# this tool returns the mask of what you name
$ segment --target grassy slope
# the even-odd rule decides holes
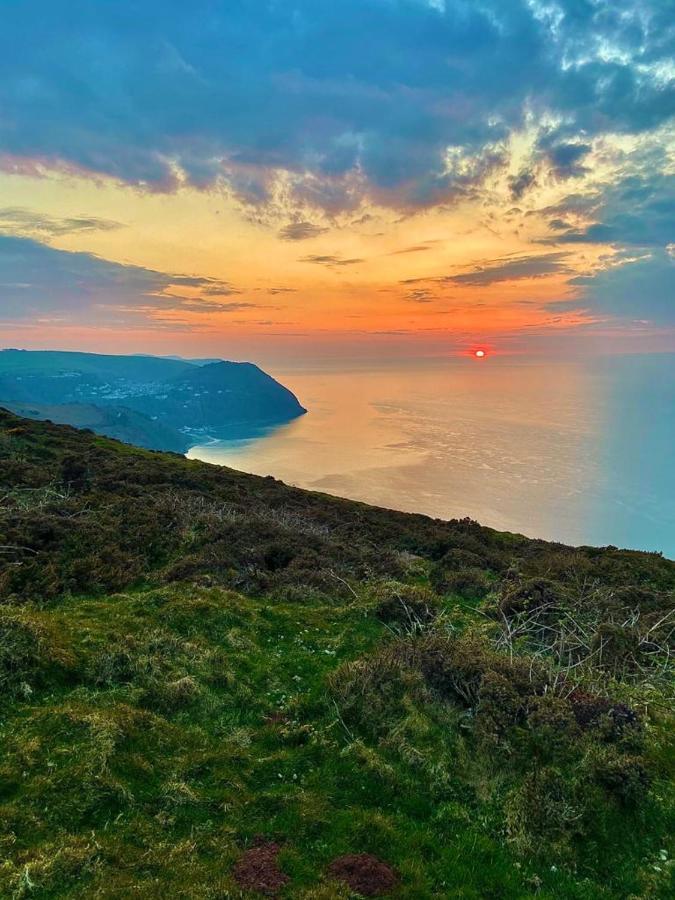
[[[17,403],[0,399],[0,405],[20,416],[38,420],[47,420],[60,424],[67,424],[80,429],[88,429],[118,440],[125,440],[138,446],[148,448],[160,446],[178,452],[188,450],[193,443],[186,435],[139,412],[121,407],[102,407],[87,403],[72,403],[52,405]]]
[[[469,522],[441,523],[291,489],[280,483],[132,448],[81,433],[0,413],[0,671],[3,756],[0,766],[0,896],[239,897],[231,866],[258,833],[282,842],[281,866],[291,877],[287,897],[350,896],[324,875],[331,860],[342,853],[369,851],[393,864],[401,877],[397,897],[670,897],[668,833],[673,825],[671,721],[667,709],[671,684],[661,649],[670,636],[658,621],[672,609],[675,565],[655,555],[567,548],[489,531]],[[578,650],[571,670],[545,636],[569,618],[602,637],[603,652]],[[642,618],[626,626],[624,611],[638,607]],[[603,713],[588,723],[581,714],[594,704]],[[525,623],[514,641],[504,637]]]

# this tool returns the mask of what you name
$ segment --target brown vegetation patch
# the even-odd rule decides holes
[[[239,886],[246,890],[255,891],[266,896],[276,896],[289,880],[288,876],[280,870],[276,859],[281,849],[277,843],[260,841],[253,847],[245,852],[235,865],[233,871],[234,878]]]
[[[639,727],[640,723],[637,713],[625,704],[620,702],[616,702],[593,693],[577,688],[568,696],[576,721],[581,728],[587,728],[597,724],[602,717],[608,717],[615,731],[620,733],[627,727]]]
[[[352,854],[337,858],[330,865],[328,871],[334,878],[347,884],[350,889],[366,897],[380,896],[389,893],[395,886],[397,882],[396,874],[390,866],[370,854]]]

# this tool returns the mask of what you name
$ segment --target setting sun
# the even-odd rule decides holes
[[[479,349],[474,351],[474,356],[477,358],[481,359],[485,357],[486,353],[483,349]]]

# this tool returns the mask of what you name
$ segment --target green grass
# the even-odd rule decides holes
[[[4,496],[0,506],[0,545],[12,548],[0,561],[0,897],[221,898],[242,896],[231,869],[259,834],[282,845],[279,864],[291,879],[282,896],[321,899],[351,896],[325,874],[331,861],[344,853],[370,852],[397,869],[399,898],[665,898],[673,895],[674,765],[671,674],[658,655],[643,654],[637,637],[671,638],[659,621],[673,608],[675,565],[655,555],[565,548],[489,531],[471,523],[440,523],[296,491],[274,482],[134,449],[45,424],[7,418],[0,434]],[[593,652],[568,671],[545,636],[571,616],[583,632],[615,626],[626,602],[639,605],[641,618],[600,664]],[[531,619],[532,598],[545,592],[545,605],[536,609],[536,627],[506,646],[503,625]],[[600,710],[582,726],[575,719],[585,703]]]
[[[333,857],[356,850],[370,852],[394,864],[401,876],[400,897],[524,897],[586,897],[640,896],[646,877],[658,879],[647,861],[658,859],[658,829],[652,819],[650,835],[636,838],[638,819],[630,818],[618,847],[604,847],[586,871],[573,873],[542,858],[523,858],[503,838],[499,775],[485,760],[477,764],[458,709],[433,704],[410,707],[388,740],[376,741],[344,721],[326,683],[342,662],[365,656],[388,640],[388,632],[372,615],[372,603],[354,601],[350,606],[269,603],[218,589],[175,586],[94,599],[72,598],[34,612],[31,620],[48,635],[60,667],[42,689],[19,685],[25,696],[3,719],[0,791],[5,862],[0,869],[0,894],[7,896],[237,896],[230,869],[244,846],[260,833],[283,842],[282,866],[292,879],[292,896],[311,896]],[[609,823],[611,840],[617,840],[616,822]]]

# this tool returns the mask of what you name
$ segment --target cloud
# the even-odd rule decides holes
[[[228,303],[206,299],[209,295],[225,296],[232,291],[226,283],[198,276],[173,275],[146,268],[109,261],[89,253],[61,251],[29,238],[0,235],[0,292],[3,321],[51,318],[58,317],[61,321],[105,325],[111,322],[136,324],[143,319],[155,321],[167,312],[226,312],[256,306],[251,303]],[[179,294],[187,288],[195,292],[195,296]]]
[[[421,304],[433,302],[434,298],[433,293],[425,289],[416,289],[405,293],[404,299],[409,302]]]
[[[431,249],[431,242],[427,242],[427,243],[410,246],[399,250],[392,251],[389,255],[402,255],[421,252],[427,251]]]
[[[306,0],[258,3],[247,0],[144,0],[97,4],[94,16],[90,0],[27,0],[4,4],[0,46],[0,105],[3,123],[0,155],[7,170],[37,174],[51,168],[107,176],[154,191],[174,191],[185,184],[204,189],[222,185],[253,208],[274,205],[282,191],[285,204],[335,211],[357,209],[365,196],[397,208],[413,209],[456,201],[479,188],[501,157],[495,150],[532,119],[558,123],[546,149],[552,167],[561,179],[582,172],[585,149],[598,134],[645,134],[666,122],[675,110],[675,84],[670,76],[675,28],[671,3],[660,0],[622,0],[613,4],[588,0],[448,0],[442,3],[414,0]],[[451,148],[458,148],[462,159],[490,159],[470,174],[453,165]]]
[[[360,258],[344,258],[333,255],[309,255],[301,258],[299,261],[321,265],[328,267],[338,266],[338,267],[354,265],[365,261]]]
[[[202,279],[200,286],[201,293],[205,296],[227,296],[239,294],[242,292],[226,282],[216,280]]]
[[[536,184],[536,175],[531,169],[524,169],[516,176],[511,176],[508,180],[512,200],[520,200],[527,191]]]
[[[43,238],[94,231],[110,231],[125,227],[121,223],[111,220],[87,216],[68,218],[58,218],[36,212],[20,207],[6,207],[0,209],[0,232],[39,236]]]
[[[583,159],[591,152],[592,148],[590,144],[580,142],[576,143],[568,142],[555,143],[545,139],[539,144],[553,172],[559,179],[566,180],[573,177],[579,177],[590,171],[582,163]]]
[[[279,231],[279,236],[282,240],[289,241],[300,241],[313,238],[327,231],[327,228],[318,226],[308,221],[292,222]]]
[[[675,259],[667,250],[658,250],[636,259],[624,255],[614,258],[607,268],[591,276],[580,276],[571,280],[570,284],[577,286],[581,289],[580,297],[573,303],[593,312],[629,320],[647,320],[658,325],[675,325]],[[570,302],[550,304],[552,310],[570,310]]]
[[[272,308],[268,306],[249,302],[223,302],[207,300],[201,298],[179,297],[170,294],[160,307],[162,311],[182,311],[190,313],[206,313],[223,312],[228,313],[255,308]],[[154,311],[155,307],[145,307]]]
[[[490,261],[477,266],[469,272],[443,277],[444,281],[458,284],[481,285],[487,285],[499,282],[538,278],[544,277],[555,274],[566,274],[572,271],[566,261],[568,254],[564,252],[551,253],[529,256],[522,256],[501,260]]]
[[[623,246],[646,247],[663,247],[675,241],[675,176],[657,173],[641,174],[628,177],[614,185],[608,185],[602,193],[586,201],[585,215],[596,220],[591,224],[576,228],[570,228],[549,241],[557,243],[609,243]],[[564,202],[557,209],[564,210]],[[579,207],[577,199],[574,204]]]

